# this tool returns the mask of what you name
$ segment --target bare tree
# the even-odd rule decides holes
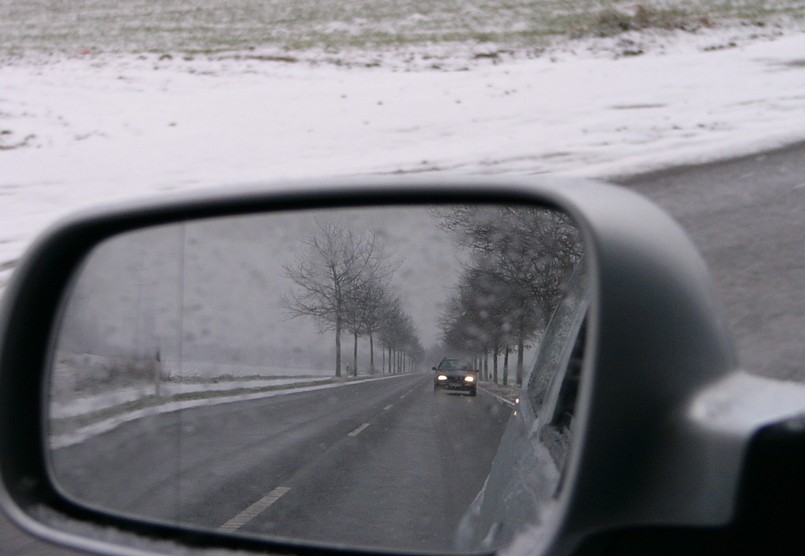
[[[443,332],[444,343],[451,349],[466,354],[486,354],[491,351],[493,358],[492,380],[498,382],[498,356],[501,351],[509,352],[513,341],[518,314],[518,298],[512,295],[511,288],[495,274],[486,270],[481,266],[469,266],[464,271],[454,292],[449,298],[445,309],[440,318],[440,324]]]
[[[439,212],[442,227],[453,232],[459,244],[469,250],[473,257],[469,272],[488,275],[484,280],[474,279],[464,285],[476,291],[472,294],[488,298],[488,284],[495,284],[496,310],[505,312],[505,317],[497,323],[489,322],[484,327],[501,325],[507,327],[506,336],[515,335],[517,344],[517,383],[521,385],[523,374],[523,355],[527,341],[545,326],[548,318],[559,301],[575,264],[581,257],[582,246],[577,229],[569,216],[555,209],[508,206],[462,206]],[[507,338],[505,343],[482,346],[493,349],[495,374],[497,355],[501,348],[505,349],[504,377],[506,381],[508,366],[507,361],[512,341]],[[462,296],[465,311],[471,294]]]
[[[364,300],[362,320],[364,333],[368,335],[370,346],[370,374],[374,374],[375,370],[374,353],[374,341],[375,335],[381,328],[387,307],[389,307],[393,300],[390,296],[386,287],[376,278],[368,283],[364,291]]]
[[[358,337],[364,335],[368,336],[370,347],[370,374],[374,373],[375,369],[374,360],[374,341],[375,335],[381,326],[385,312],[392,302],[388,292],[388,280],[392,272],[391,265],[384,263],[380,267],[381,275],[374,273],[364,278],[361,287],[354,290],[346,304],[346,317],[347,329],[353,334],[353,373],[357,376],[357,351]]]
[[[380,342],[388,352],[389,368],[389,373],[406,372],[408,361],[413,365],[423,358],[424,351],[417,335],[415,327],[411,318],[403,309],[399,298],[394,298],[386,306],[378,330]]]
[[[294,265],[284,267],[286,276],[292,281],[293,285],[284,301],[287,310],[291,317],[310,317],[315,319],[321,331],[333,330],[335,334],[336,359],[335,366],[335,375],[341,378],[341,334],[345,327],[350,311],[355,311],[353,305],[360,297],[359,292],[372,277],[381,277],[389,272],[372,232],[359,234],[331,223],[316,222],[316,232],[303,239],[304,249]]]

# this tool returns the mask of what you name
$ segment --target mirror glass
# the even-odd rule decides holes
[[[480,529],[501,527],[489,520],[466,518],[497,495],[482,493],[495,461],[506,462],[501,440],[515,419],[547,420],[532,411],[518,411],[521,388],[537,372],[546,385],[567,366],[562,357],[541,357],[550,363],[537,370],[541,341],[583,255],[578,231],[566,214],[535,206],[439,205],[289,211],[189,221],[128,232],[105,241],[88,254],[65,300],[54,343],[47,396],[50,471],[59,489],[73,501],[117,514],[237,534],[386,549],[447,552],[486,547],[511,540]],[[559,399],[549,404],[568,411],[561,384],[540,394]],[[540,487],[554,497],[560,473],[548,474],[554,488]],[[461,524],[474,530],[461,537]]]

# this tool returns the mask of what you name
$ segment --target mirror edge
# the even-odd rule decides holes
[[[43,391],[53,327],[71,280],[90,250],[106,239],[120,233],[149,226],[214,217],[249,214],[265,211],[354,206],[439,203],[518,203],[554,207],[571,215],[586,234],[577,210],[558,192],[575,184],[592,184],[586,180],[545,178],[507,180],[503,179],[382,177],[311,181],[288,184],[281,188],[261,185],[215,191],[174,195],[83,211],[54,224],[30,246],[16,269],[3,296],[0,317],[0,504],[13,522],[36,537],[83,550],[121,552],[123,545],[110,539],[110,529],[121,539],[150,551],[166,543],[192,546],[194,550],[230,549],[264,551],[268,546],[274,551],[351,553],[344,547],[278,542],[241,536],[231,536],[179,526],[154,524],[110,515],[83,507],[63,497],[56,489],[46,464],[46,439]]]

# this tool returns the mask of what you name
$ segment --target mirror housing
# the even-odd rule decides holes
[[[193,219],[308,208],[434,203],[521,203],[555,207],[572,215],[584,236],[592,290],[587,337],[570,454],[562,489],[551,521],[513,539],[511,552],[568,554],[600,537],[626,530],[647,530],[652,527],[713,528],[729,526],[738,511],[748,451],[760,429],[793,417],[805,409],[805,387],[748,376],[739,371],[732,343],[704,262],[680,227],[652,203],[625,189],[585,180],[534,179],[369,179],[294,184],[284,189],[260,187],[173,197],[84,213],[55,225],[30,248],[5,291],[0,316],[0,502],[13,521],[33,534],[77,548],[112,552],[122,545],[161,552],[219,550],[350,553],[345,547],[300,544],[292,541],[272,541],[123,518],[79,506],[62,495],[55,486],[47,465],[43,391],[54,326],[65,294],[90,249],[111,236],[144,227]]]

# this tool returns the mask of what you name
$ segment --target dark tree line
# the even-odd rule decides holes
[[[383,370],[388,362],[388,371],[392,373],[407,372],[413,370],[417,363],[421,362],[424,356],[424,349],[417,335],[412,319],[402,308],[399,298],[395,298],[387,307],[380,329],[380,339],[385,349],[383,356]],[[386,351],[389,357],[386,361]]]
[[[501,354],[504,358],[502,382],[508,384],[509,355],[516,352],[516,383],[522,384],[524,362],[523,355],[528,343],[542,331],[562,295],[571,274],[583,252],[578,230],[566,214],[552,209],[507,206],[493,207],[462,206],[440,211],[441,226],[455,234],[458,244],[468,252],[468,261],[439,321],[447,348],[476,356],[482,361],[485,378],[489,379],[488,358],[492,356],[492,380],[499,382],[498,359]]]
[[[302,240],[303,247],[296,263],[285,267],[285,273],[293,285],[285,299],[285,305],[290,317],[309,317],[315,320],[321,332],[334,331],[336,352],[335,375],[341,377],[342,346],[341,339],[342,333],[347,332],[352,336],[352,374],[357,377],[358,337],[368,337],[370,349],[370,373],[375,373],[375,339],[384,347],[382,371],[386,369],[386,349],[388,353],[388,368],[390,372],[401,372],[419,356],[421,347],[410,317],[402,310],[400,300],[391,290],[390,280],[395,269],[372,232],[358,233],[331,223],[316,222],[316,231]]]

